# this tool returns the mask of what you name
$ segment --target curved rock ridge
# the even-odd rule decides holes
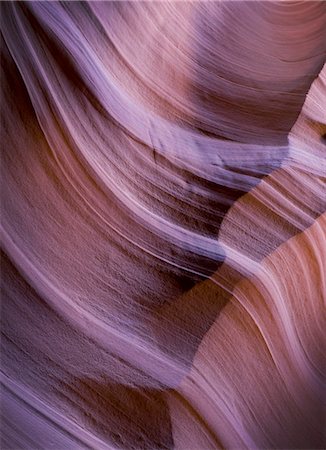
[[[2,163],[1,278],[2,288],[1,333],[1,447],[5,450],[28,449],[181,449],[185,450],[228,449],[323,449],[326,445],[324,433],[325,327],[324,323],[326,240],[326,3],[322,1],[101,2],[1,2],[1,136]]]

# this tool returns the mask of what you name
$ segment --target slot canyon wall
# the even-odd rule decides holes
[[[1,2],[1,11],[1,386],[1,446],[2,450],[131,449],[209,450],[213,449],[325,449],[325,393],[326,191],[326,2],[321,1],[43,2]]]

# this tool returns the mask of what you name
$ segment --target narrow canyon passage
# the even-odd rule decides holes
[[[324,432],[325,324],[324,318],[326,258],[326,3],[322,1],[219,1],[1,2],[1,215],[1,383],[1,449],[40,449],[168,449],[191,450],[222,449],[323,449],[326,445]]]

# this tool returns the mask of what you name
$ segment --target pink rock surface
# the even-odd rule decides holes
[[[1,409],[1,447],[5,450],[28,449],[180,449],[184,450],[229,449],[325,449],[323,400],[325,369],[325,327],[323,312],[325,298],[326,224],[326,145],[326,2],[228,2],[40,2],[1,3],[1,131],[2,167],[1,360],[2,382]]]

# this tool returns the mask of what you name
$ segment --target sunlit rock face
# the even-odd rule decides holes
[[[2,258],[1,364],[2,376],[1,429],[2,449],[178,449],[182,450],[231,449],[323,449],[325,354],[325,323],[323,319],[326,284],[326,66],[326,2],[228,2],[11,2],[1,4],[1,40]]]

